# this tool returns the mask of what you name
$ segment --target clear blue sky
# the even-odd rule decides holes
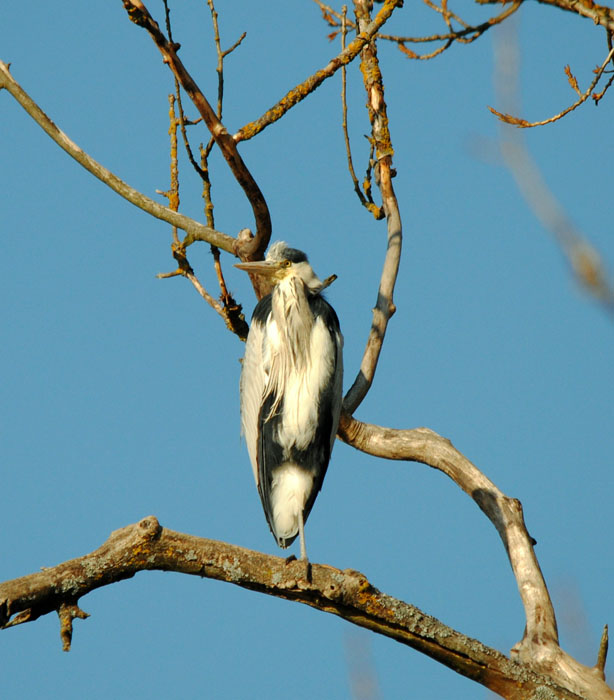
[[[237,386],[243,348],[183,279],[157,280],[155,274],[172,269],[169,228],[121,200],[59,150],[6,93],[0,93],[2,358],[0,459],[3,477],[1,581],[92,551],[115,529],[154,513],[165,527],[279,554],[264,518],[239,429]],[[612,538],[614,330],[612,320],[576,286],[555,243],[524,203],[509,172],[496,161],[498,126],[486,106],[494,105],[492,36],[469,46],[456,46],[434,62],[409,62],[393,47],[381,47],[405,240],[396,306],[373,389],[356,414],[362,420],[397,427],[427,426],[448,437],[508,495],[520,498],[558,614],[562,645],[586,664],[594,664],[603,623],[614,624]],[[62,653],[55,616],[0,633],[2,698],[339,698],[350,697],[349,668],[370,666],[382,698],[488,698],[488,692],[416,652],[306,608],[210,581],[171,574],[144,573],[81,600],[91,619],[76,622],[72,652]],[[338,442],[324,486],[306,528],[312,560],[362,570],[375,585],[506,654],[522,635],[525,617],[499,536],[477,507],[446,477],[420,464],[377,461]],[[12,63],[12,74],[71,138],[127,182],[152,197],[168,187],[167,100],[173,81],[147,34],[129,22],[121,3],[38,3],[35,11],[8,0],[0,28],[0,59]],[[318,275],[339,277],[328,293],[345,333],[346,389],[356,374],[370,322],[385,245],[385,225],[372,220],[357,204],[345,166],[337,76],[279,123],[240,149],[271,206],[275,237],[307,250]],[[218,4],[224,46],[247,30],[245,44],[227,60],[225,120],[231,132],[257,116],[338,51],[312,2],[258,4],[237,0]],[[560,123],[524,134],[546,181],[612,270],[612,98],[608,95],[597,109],[588,103]],[[528,2],[519,14],[524,117],[541,120],[565,107],[574,97],[562,70],[569,62],[583,89],[606,54],[604,36],[588,21]],[[176,9],[173,16],[182,57],[206,94],[214,96],[216,78],[209,17],[203,1]],[[249,208],[218,157],[212,162],[217,228],[231,234],[253,224]],[[350,120],[357,170],[364,172],[366,120],[360,74],[350,69]],[[393,28],[404,33],[429,33],[435,24],[416,3],[407,3]],[[249,314],[255,301],[246,277],[225,259],[228,283]],[[197,184],[184,162],[181,210],[202,219]],[[191,261],[205,284],[216,292],[207,245],[190,249]],[[202,127],[193,127],[194,140],[208,139]],[[160,21],[162,2],[149,7]]]

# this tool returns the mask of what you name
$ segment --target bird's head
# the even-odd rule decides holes
[[[299,250],[289,247],[284,241],[278,241],[271,245],[264,261],[238,263],[234,266],[239,269],[268,278],[273,286],[286,279],[293,277],[301,279],[311,294],[317,294],[327,287],[336,279],[336,275],[332,275],[323,282],[317,277],[308,261],[306,254]]]

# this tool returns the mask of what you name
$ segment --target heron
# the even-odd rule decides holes
[[[268,524],[279,546],[286,549],[299,535],[301,559],[307,562],[304,527],[326,474],[339,422],[342,394],[342,356],[343,340],[336,312],[322,296],[322,292],[336,277],[332,276],[323,282],[315,274],[304,253],[279,240],[271,246],[264,261],[239,263],[236,268],[267,277],[272,285],[272,292],[261,299],[255,307],[247,340],[240,381],[241,422],[257,487]]]

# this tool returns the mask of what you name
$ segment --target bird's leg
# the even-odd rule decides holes
[[[308,562],[306,551],[304,530],[304,526],[303,513],[302,508],[299,512],[298,516],[299,534],[300,542],[301,560]]]
[[[301,508],[298,515],[299,531],[300,544],[301,556],[301,560],[305,565],[305,577],[307,581],[311,581],[311,565],[307,557],[306,551],[304,529],[304,525],[303,512]]]

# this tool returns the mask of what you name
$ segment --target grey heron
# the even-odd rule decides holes
[[[301,558],[307,562],[304,526],[324,479],[338,427],[342,395],[342,355],[343,339],[335,311],[320,294],[335,277],[322,282],[314,273],[305,254],[280,241],[271,246],[265,261],[236,264],[237,268],[269,278],[273,286],[272,292],[260,300],[254,310],[243,361],[240,384],[241,422],[255,479],[267,521],[279,547],[286,548],[300,535]]]

